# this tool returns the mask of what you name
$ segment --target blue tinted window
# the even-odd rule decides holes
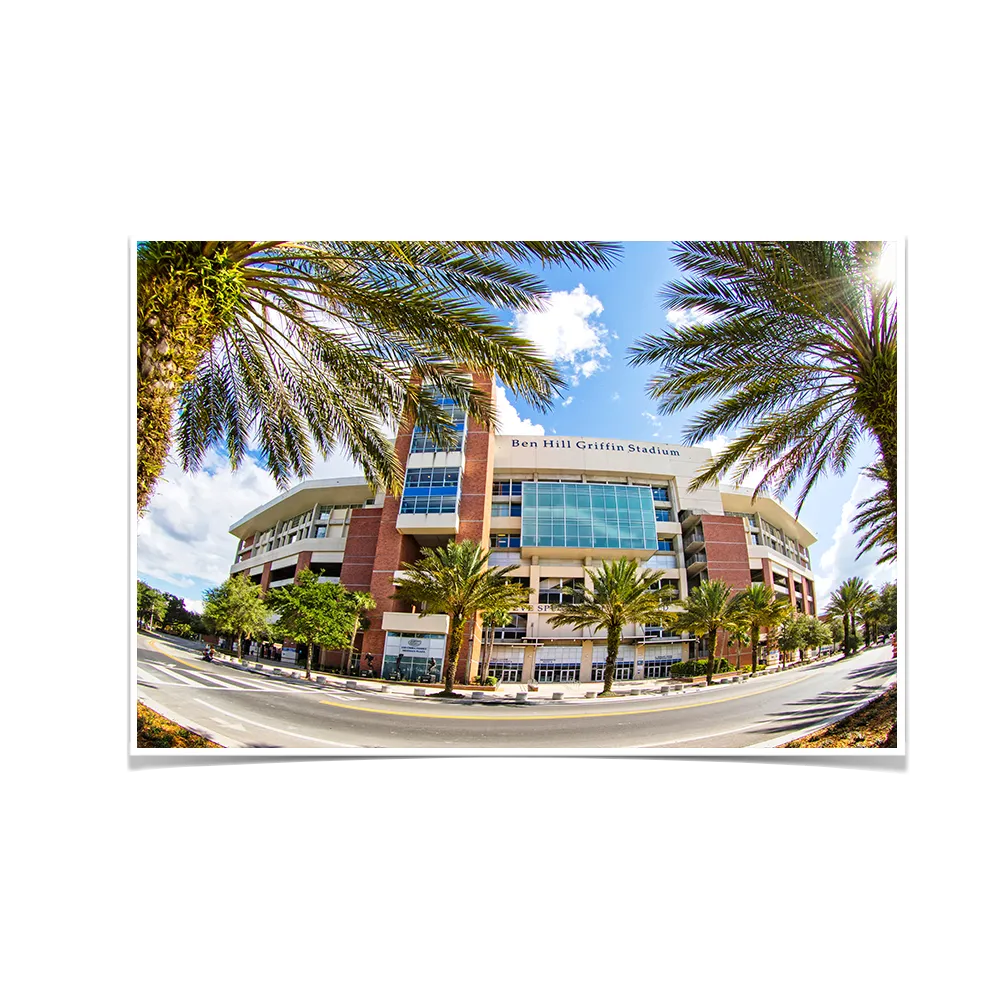
[[[638,549],[655,550],[657,546],[652,492],[649,487],[604,484],[524,482],[522,488],[522,545],[527,546],[556,546],[603,549]]]

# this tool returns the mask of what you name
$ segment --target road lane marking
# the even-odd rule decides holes
[[[184,685],[199,688],[206,687],[196,680],[185,676],[176,671],[161,664],[152,665],[147,663],[148,665],[174,679],[183,683]]]
[[[760,725],[760,723],[754,723],[749,726],[709,734],[694,736],[687,738],[671,740],[665,740],[652,744],[637,745],[635,748],[655,748],[671,744],[683,743],[698,740],[706,740],[747,731],[752,729]]]
[[[233,722],[217,717],[212,717],[211,721],[230,729],[243,732],[246,732],[246,728],[241,722]]]
[[[185,682],[191,686],[220,689],[266,691],[273,690],[272,686],[266,686],[254,681],[242,678],[223,678],[157,647],[157,652],[174,660],[188,670],[195,670],[205,674],[205,678],[196,679],[184,677]],[[172,673],[170,669],[159,663],[147,660],[141,660],[143,664],[163,671],[171,676],[184,676]],[[204,683],[205,679],[216,683]],[[152,646],[153,640],[147,640]]]
[[[284,735],[340,747],[357,748],[357,745],[342,743],[281,729],[240,716],[213,705],[196,697],[195,701],[215,711],[255,727],[264,729]]]
[[[263,678],[257,681],[251,681],[240,678],[230,678],[231,683],[254,684],[258,686],[247,687],[246,690],[269,692],[281,691],[288,692],[288,685],[269,678]],[[206,673],[210,677],[218,679],[218,675],[210,672],[205,668],[200,667],[178,657],[156,645],[157,652],[174,660],[186,668]],[[160,667],[159,663],[154,665],[151,661],[141,661],[149,665]],[[147,639],[147,643],[154,646],[154,640]],[[224,664],[235,669],[231,664]]]

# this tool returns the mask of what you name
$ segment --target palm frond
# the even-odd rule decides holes
[[[137,265],[139,293],[139,394],[167,391],[176,405],[176,438],[184,467],[196,470],[208,448],[224,444],[234,469],[255,446],[280,486],[311,471],[313,449],[326,456],[337,447],[358,461],[373,487],[398,490],[402,477],[386,431],[402,421],[418,420],[439,445],[454,439],[445,413],[434,401],[434,395],[449,396],[476,422],[493,429],[497,416],[483,381],[497,379],[536,408],[548,409],[567,384],[555,365],[494,315],[495,308],[532,309],[543,305],[547,285],[521,265],[534,262],[544,266],[571,263],[588,268],[612,266],[622,252],[618,244],[583,241],[471,242],[243,241],[140,242]],[[169,427],[147,446],[157,456],[142,467],[161,468],[170,435]]]
[[[812,242],[679,242],[673,258],[684,274],[662,290],[663,305],[669,310],[692,311],[698,322],[678,325],[640,339],[629,351],[630,365],[655,364],[660,370],[649,380],[648,391],[662,413],[674,413],[695,405],[704,407],[685,427],[683,442],[691,446],[717,435],[737,435],[724,451],[699,471],[695,488],[734,472],[738,483],[752,468],[766,469],[760,488],[779,498],[801,483],[797,510],[823,474],[844,472],[861,437],[868,434],[879,443],[886,469],[889,499],[895,500],[896,373],[896,305],[892,289],[874,279],[881,243],[868,241]]]

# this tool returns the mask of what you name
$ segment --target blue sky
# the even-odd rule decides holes
[[[575,268],[539,269],[553,293],[544,312],[504,317],[553,359],[571,382],[561,401],[545,414],[502,391],[498,404],[504,431],[588,435],[680,444],[690,412],[660,416],[644,388],[654,369],[627,367],[627,348],[640,336],[663,329],[668,324],[658,293],[680,273],[670,262],[670,243],[625,243],[623,258],[609,271],[585,271]],[[138,574],[151,585],[184,597],[189,607],[197,608],[204,589],[220,582],[226,576],[236,543],[227,525],[278,492],[266,472],[250,460],[235,475],[217,453],[192,477],[171,464],[138,531]],[[845,476],[822,479],[806,500],[799,518],[819,539],[810,552],[820,598],[847,576],[859,574],[877,585],[894,578],[893,568],[875,567],[871,554],[858,561],[847,524],[858,500],[872,492],[860,473],[875,457],[875,446],[866,440]],[[358,474],[344,459],[338,456],[316,462],[314,477]],[[795,493],[783,502],[792,507]]]

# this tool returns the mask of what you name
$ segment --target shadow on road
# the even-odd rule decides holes
[[[861,667],[848,674],[849,679],[856,680],[869,680],[881,678],[888,676],[896,672],[896,660],[890,659]]]
[[[864,686],[853,692],[824,694],[794,703],[788,710],[771,714],[767,722],[750,731],[757,734],[770,735],[795,732],[803,729],[824,727],[830,719],[851,713],[882,691],[881,685]]]

